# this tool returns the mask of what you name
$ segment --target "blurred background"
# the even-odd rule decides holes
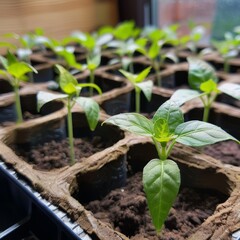
[[[118,22],[131,19],[135,20],[136,24],[141,27],[148,25],[154,25],[160,27],[175,23],[181,24],[181,30],[183,33],[187,29],[187,25],[190,20],[203,24],[208,28],[208,37],[203,41],[207,41],[211,38],[221,39],[224,32],[232,30],[233,26],[240,25],[240,13],[239,15],[240,4],[239,0],[142,0],[0,0],[0,35],[9,32],[15,32],[19,34],[25,33],[33,30],[38,27],[43,28],[46,34],[51,37],[58,38],[62,38],[70,33],[74,30],[88,31],[92,31],[103,25],[116,25]]]

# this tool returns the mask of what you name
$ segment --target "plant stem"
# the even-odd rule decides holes
[[[90,83],[92,83],[93,84],[95,79],[94,78],[94,70],[90,70]],[[90,87],[89,92],[90,97],[94,96],[93,95],[93,89],[94,88]]]
[[[131,53],[128,57],[132,60],[131,61],[129,65],[129,70],[133,75],[134,73],[134,71],[132,59]]]
[[[70,155],[70,165],[73,165],[75,162],[74,146],[73,131],[72,115],[71,110],[72,109],[71,102],[71,98],[69,95],[67,104],[68,116],[67,120],[68,124],[68,137],[69,141]]]
[[[229,73],[230,69],[230,67],[229,62],[227,58],[225,58],[224,61],[224,71],[225,73]]]
[[[135,109],[136,113],[140,113],[140,96],[141,90],[137,87],[135,87]]]
[[[161,142],[161,154],[160,159],[162,160],[166,160],[167,158],[167,150],[166,152],[167,148],[167,143],[165,142]]]
[[[204,122],[208,122],[209,118],[210,106],[211,108],[210,104],[208,104],[204,106],[203,120]]]
[[[155,147],[157,151],[159,159],[163,159],[161,157],[162,153],[161,152],[161,148],[159,142],[157,142],[155,138],[152,138],[153,141],[155,145]]]
[[[21,104],[19,90],[19,86],[17,85],[14,86],[15,100],[16,109],[17,117],[17,123],[22,123],[23,121],[23,117],[22,115]]]

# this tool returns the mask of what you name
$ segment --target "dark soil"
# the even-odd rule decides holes
[[[193,233],[197,226],[199,226],[208,216],[212,215],[216,207],[219,203],[224,202],[226,198],[224,195],[211,191],[196,189],[182,188],[175,203],[170,212],[169,216],[165,222],[165,226],[161,232],[161,235],[157,236],[151,221],[142,184],[142,173],[140,172],[128,178],[126,186],[112,191],[101,200],[90,201],[85,207],[89,210],[93,212],[95,217],[108,224],[116,230],[121,232],[133,240],[184,240]]]
[[[26,161],[31,164],[33,164],[35,169],[50,170],[56,168],[60,168],[69,165],[70,161],[69,152],[69,146],[68,139],[64,139],[62,140],[53,140],[34,146],[29,149],[25,149],[19,146],[12,146],[15,152],[20,156]],[[100,136],[95,136],[92,138],[74,138],[74,144],[75,158],[78,163],[82,161],[93,154],[102,150],[112,145],[111,139],[109,142],[103,141]]]
[[[220,142],[215,144],[204,147],[204,153],[209,155],[215,158],[215,159],[219,159],[222,163],[226,164],[230,164],[236,166],[240,166],[240,144],[237,143],[233,141],[223,141],[225,142]]]

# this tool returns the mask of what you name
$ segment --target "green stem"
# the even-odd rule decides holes
[[[22,115],[21,104],[19,90],[19,86],[17,85],[14,86],[15,100],[16,109],[17,117],[17,123],[22,123],[23,121],[23,117]]]
[[[140,96],[141,90],[137,87],[135,87],[135,109],[136,113],[140,113]]]
[[[161,151],[162,149],[160,159],[162,160],[166,160],[167,158],[167,143],[165,142],[161,142]]]
[[[93,84],[95,80],[94,77],[94,70],[90,70],[90,83]],[[93,89],[94,88],[90,87],[89,92],[90,97],[94,96],[93,95]]]
[[[75,162],[74,146],[73,131],[72,115],[71,111],[72,107],[71,102],[71,98],[69,95],[67,105],[68,112],[68,116],[67,120],[68,124],[68,135],[70,151],[70,165],[73,165]]]
[[[162,154],[161,153],[161,147],[159,143],[159,141],[158,143],[154,137],[152,139],[155,145],[155,147],[157,151],[159,159],[163,159],[161,157]]]
[[[209,114],[211,105],[209,104],[208,104],[204,106],[203,120],[204,122],[208,122],[209,118]]]
[[[128,57],[132,60],[131,61],[129,65],[129,70],[133,75],[134,73],[134,71],[132,59],[131,53]]]
[[[224,59],[224,71],[225,73],[229,73],[230,69],[230,67],[228,59]]]

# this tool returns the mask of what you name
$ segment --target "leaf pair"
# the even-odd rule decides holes
[[[150,72],[151,68],[152,67],[148,67],[138,74],[133,74],[124,70],[119,70],[133,85],[136,88],[141,90],[144,94],[148,101],[152,100],[151,99],[152,93],[153,82],[150,80],[144,81]]]
[[[37,71],[35,68],[28,64],[24,62],[18,61],[18,59],[9,51],[8,50],[7,57],[7,58],[0,56],[0,60],[5,70],[0,70],[0,74],[1,74],[8,79],[12,86],[17,87],[18,87],[20,82],[23,81],[27,81],[28,79],[26,75],[26,74],[30,72],[34,72],[37,73]]]
[[[66,100],[69,98],[74,104],[75,102],[78,104],[82,107],[85,113],[91,130],[94,130],[97,124],[99,116],[99,106],[93,99],[85,97],[79,97],[82,88],[86,87],[90,87],[95,88],[101,95],[101,89],[95,84],[86,83],[82,84],[79,84],[76,78],[75,78],[65,69],[61,66],[59,65],[55,65],[58,70],[60,75],[59,76],[59,83],[62,90],[65,94],[55,94],[47,92],[44,92],[40,91],[37,96],[38,102],[38,110],[40,110],[42,106],[48,102],[59,99],[60,100]]]
[[[188,101],[194,98],[206,96],[209,96],[209,98],[213,95],[212,99],[204,102],[204,106],[207,102],[211,103],[217,95],[223,92],[237,99],[240,99],[240,90],[239,92],[240,87],[238,84],[232,83],[224,83],[219,86],[217,85],[218,81],[216,74],[216,72],[212,66],[206,62],[200,59],[192,57],[188,57],[189,69],[188,80],[190,87],[194,90],[186,89],[180,89],[174,92],[171,99],[179,104],[179,106]]]

